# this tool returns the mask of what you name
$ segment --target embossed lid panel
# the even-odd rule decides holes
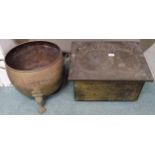
[[[142,51],[139,45],[139,43],[135,42],[73,42],[72,45],[71,59],[71,63],[69,75],[69,79],[72,80],[115,80],[146,81],[152,81],[153,79],[152,75],[147,64]]]

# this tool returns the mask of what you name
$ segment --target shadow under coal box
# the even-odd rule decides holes
[[[44,96],[47,96],[59,90],[63,82],[64,64],[64,57],[61,50],[57,45],[50,42],[40,41],[34,41],[32,42],[28,42],[20,45],[10,50],[5,59],[6,67],[7,72],[10,80],[15,87],[21,92],[27,96],[34,97],[38,105],[38,109],[40,113],[42,113],[46,110],[44,106],[43,99]]]

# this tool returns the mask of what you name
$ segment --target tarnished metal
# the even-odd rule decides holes
[[[126,80],[131,81],[129,80],[140,81],[151,81],[154,79],[153,78],[147,64],[142,52],[142,51],[138,43],[132,42],[73,42],[72,46],[71,63],[69,78],[71,80]]]
[[[149,48],[155,43],[155,39],[141,39],[140,41],[140,45],[144,53],[148,48]]]
[[[21,44],[31,41],[28,39],[14,39],[14,40],[17,44]]]
[[[87,100],[91,101],[96,100],[102,101],[100,100],[112,101],[110,100],[117,101],[124,101],[129,100],[127,101],[137,100],[140,92],[144,84],[144,82],[143,81],[139,82],[141,81],[88,81],[84,80],[86,81],[76,81],[74,82],[75,100]]]
[[[69,75],[69,80],[74,80],[75,96],[76,100],[136,100],[142,88],[145,81],[153,81],[153,78],[145,59],[143,55],[143,51],[140,47],[139,43],[135,42],[73,42],[72,46],[71,59],[71,63]],[[127,93],[126,87],[130,89],[130,93]],[[124,94],[120,93],[124,91]]]
[[[12,49],[6,56],[5,60],[7,73],[12,83],[19,91],[28,96],[30,96],[34,97],[39,106],[39,110],[40,112],[44,112],[45,110],[43,102],[43,96],[46,96],[54,92],[58,89],[60,85],[62,80],[63,62],[63,56],[61,51],[58,46],[52,43],[40,41],[35,41],[37,42],[30,42],[23,44],[20,45]]]

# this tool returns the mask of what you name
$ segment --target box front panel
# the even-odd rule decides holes
[[[143,81],[74,81],[75,100],[80,101],[84,100],[93,101],[109,100],[110,101],[130,101],[138,99],[138,97],[143,87],[144,83]]]

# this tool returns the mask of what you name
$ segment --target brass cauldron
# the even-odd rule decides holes
[[[41,113],[45,111],[46,110],[43,103],[43,96],[47,96],[54,92],[60,87],[62,79],[63,65],[64,61],[63,59],[63,55],[59,47],[56,45],[52,43],[43,41],[33,41],[35,42],[30,42],[22,44],[16,47],[9,51],[5,58],[6,69],[10,80],[12,83],[19,91],[28,96],[34,97],[39,107],[38,109]]]

